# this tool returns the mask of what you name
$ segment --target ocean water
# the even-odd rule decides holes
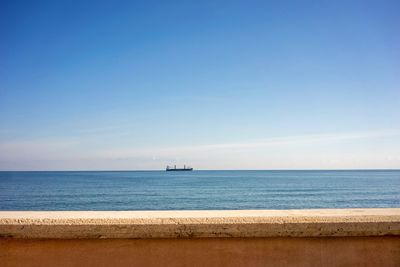
[[[322,208],[400,207],[400,170],[352,170],[350,171],[204,171],[182,172],[149,171],[63,172],[0,172],[0,210],[199,210],[222,209],[297,209]]]

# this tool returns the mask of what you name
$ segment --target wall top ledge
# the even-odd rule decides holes
[[[400,208],[373,208],[369,209],[325,209],[303,210],[226,210],[180,211],[0,211],[0,238],[46,238],[65,239],[88,238],[205,238],[232,237],[300,237],[361,236],[400,236]]]

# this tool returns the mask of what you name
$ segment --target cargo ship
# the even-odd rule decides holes
[[[166,171],[193,171],[193,168],[190,167],[185,165],[184,166],[183,168],[177,168],[175,164],[173,168],[172,168],[169,166],[166,167]]]

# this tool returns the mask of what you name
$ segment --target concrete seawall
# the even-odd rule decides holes
[[[180,266],[367,266],[400,266],[400,209],[328,209],[324,210],[250,210],[242,211],[121,211],[99,212],[94,211],[40,212],[28,212],[4,211],[0,212],[0,257],[3,266]]]

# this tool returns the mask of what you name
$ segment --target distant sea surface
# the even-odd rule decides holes
[[[0,172],[0,210],[200,210],[223,209],[298,209],[321,208],[356,208],[379,207],[400,207],[400,170],[352,170],[350,171],[200,171],[186,172],[140,171],[34,172]]]

